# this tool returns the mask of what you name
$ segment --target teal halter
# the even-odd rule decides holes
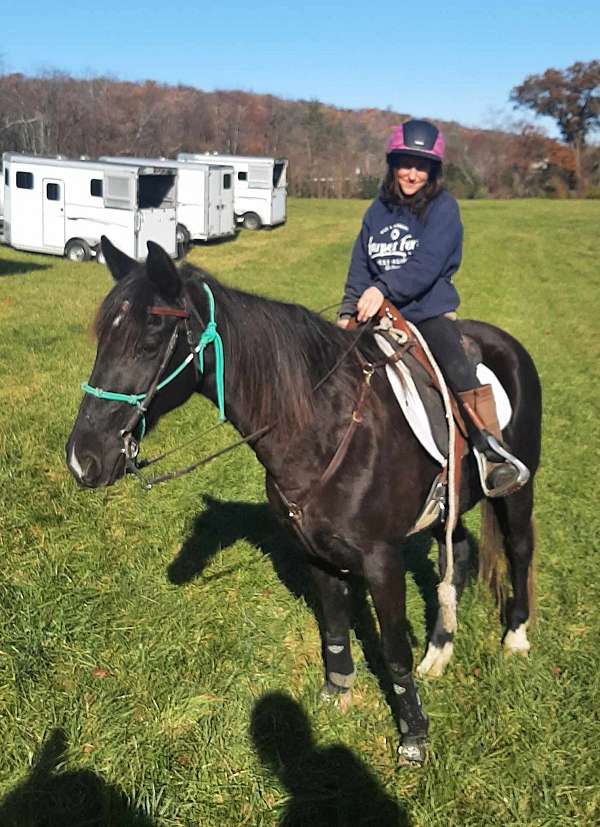
[[[216,362],[215,373],[217,392],[217,400],[220,420],[225,421],[224,392],[224,365],[223,344],[215,320],[215,304],[212,292],[207,284],[203,283],[209,302],[209,321],[201,336],[198,344],[188,355],[181,364],[156,386],[156,393],[176,378],[192,361],[197,353],[199,370],[203,375],[204,369],[204,351],[209,344],[214,344]],[[146,431],[145,416],[146,409],[142,403],[149,393],[127,394],[106,390],[92,386],[87,383],[82,383],[81,387],[84,392],[100,399],[122,402],[138,408],[141,413],[141,433],[138,439],[142,439]]]

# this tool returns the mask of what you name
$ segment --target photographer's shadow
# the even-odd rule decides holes
[[[64,770],[61,766],[65,759],[67,746],[64,734],[60,729],[54,729],[42,746],[38,756],[26,779],[16,786],[0,803],[0,827],[94,827],[154,827],[154,822],[130,804],[124,794],[117,788],[108,784],[91,770]]]
[[[283,693],[271,693],[262,697],[254,707],[251,723],[251,734],[256,751],[263,765],[275,775],[290,794],[278,827],[332,827],[362,827],[366,825],[381,827],[407,827],[410,823],[405,809],[390,797],[365,765],[346,747],[340,744],[319,749],[314,743],[309,721],[299,704]]]

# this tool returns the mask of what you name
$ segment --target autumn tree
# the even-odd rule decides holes
[[[540,75],[530,75],[519,85],[512,89],[510,97],[517,107],[531,108],[536,114],[551,117],[556,121],[564,141],[574,150],[577,185],[580,193],[583,187],[582,172],[582,152],[589,132],[600,125],[600,59],[587,62],[577,62],[563,70],[549,69]]]

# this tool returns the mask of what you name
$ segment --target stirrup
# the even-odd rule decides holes
[[[495,464],[489,460],[484,453],[473,447],[473,452],[476,458],[482,490],[487,497],[494,498],[507,496],[517,491],[527,483],[530,477],[530,471],[523,463],[510,453],[490,434],[486,432],[486,440],[490,448],[500,457],[517,471],[517,478],[491,490],[487,484],[487,480]]]

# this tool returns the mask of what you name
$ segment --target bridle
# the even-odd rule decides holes
[[[139,467],[135,461],[139,452],[139,445],[146,431],[146,414],[150,405],[157,393],[169,384],[192,363],[197,385],[204,370],[204,350],[212,343],[215,349],[216,364],[215,371],[220,422],[225,422],[224,393],[224,361],[222,340],[215,321],[215,303],[211,288],[204,282],[203,287],[207,294],[209,303],[209,322],[205,324],[191,302],[192,312],[204,329],[196,346],[189,322],[190,316],[187,299],[184,294],[183,307],[153,306],[149,308],[148,313],[154,316],[176,318],[176,323],[154,378],[146,392],[137,394],[125,394],[120,392],[108,391],[83,382],[81,387],[84,392],[100,399],[125,403],[135,408],[125,426],[119,433],[124,445],[121,450],[125,457],[126,472],[134,473],[140,478]],[[176,349],[182,322],[185,329],[189,352],[185,359],[167,376],[161,382],[161,377],[165,371]],[[152,483],[145,483],[141,480],[144,487],[152,487]]]
[[[203,282],[202,286],[207,294],[209,303],[209,322],[205,323],[192,302],[184,294],[183,307],[151,306],[148,311],[150,315],[176,318],[176,323],[152,383],[146,393],[130,394],[105,390],[83,382],[81,387],[84,392],[97,398],[129,404],[135,408],[125,427],[118,432],[123,444],[121,451],[125,456],[125,471],[136,476],[144,489],[149,490],[156,485],[182,476],[243,444],[253,441],[264,435],[278,423],[273,422],[185,468],[147,480],[141,475],[141,468],[149,466],[191,443],[197,441],[198,437],[180,447],[140,464],[136,462],[140,443],[146,431],[145,416],[156,394],[176,378],[191,363],[194,368],[197,386],[204,371],[204,351],[208,345],[214,344],[216,358],[215,373],[220,426],[226,421],[224,402],[224,360],[222,339],[217,329],[214,297],[209,286]],[[347,431],[334,456],[322,475],[321,483],[333,474],[344,456],[357,424],[362,421],[362,410],[370,388],[371,378],[376,369],[400,357],[400,353],[373,364],[365,361],[356,350],[363,374],[363,385]],[[176,349],[182,322],[185,329],[189,352],[185,359],[164,379],[160,379],[167,367]],[[362,325],[355,336],[333,366],[313,387],[314,392],[323,385],[356,347],[369,325]],[[194,345],[194,338],[189,323],[192,313],[203,329],[198,344]]]

